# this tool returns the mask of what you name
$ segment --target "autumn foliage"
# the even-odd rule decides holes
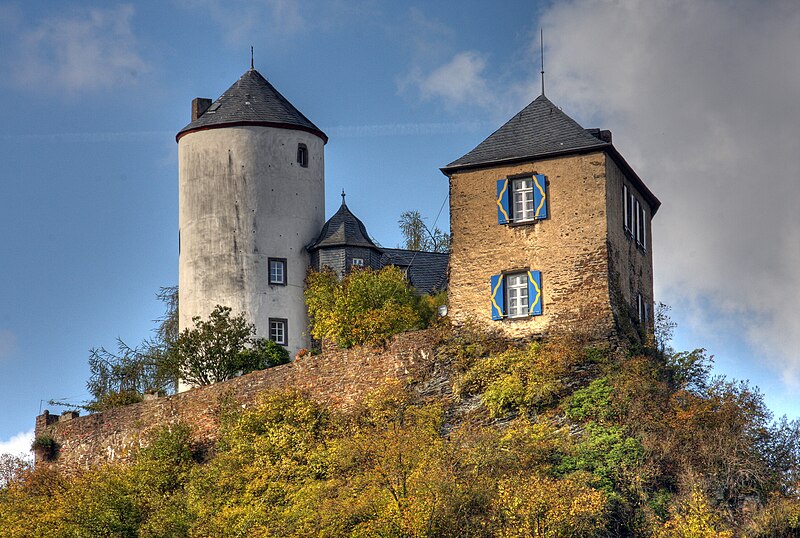
[[[0,528],[3,536],[223,536],[433,537],[468,536],[529,537],[613,536],[692,537],[791,537],[800,534],[800,501],[797,490],[800,450],[797,422],[771,419],[758,392],[747,385],[709,377],[708,359],[700,349],[691,355],[624,354],[593,343],[555,336],[546,341],[510,342],[476,328],[464,328],[448,337],[437,350],[437,368],[447,369],[452,390],[443,397],[424,396],[412,385],[389,381],[347,411],[328,408],[295,391],[266,393],[258,406],[244,410],[233,404],[220,405],[221,425],[215,455],[206,461],[196,461],[188,425],[175,425],[156,434],[131,467],[106,467],[67,477],[45,466],[32,471],[23,467],[12,473],[0,491]]]

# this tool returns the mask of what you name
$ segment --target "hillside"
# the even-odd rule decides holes
[[[347,406],[328,405],[314,398],[313,391],[277,390],[266,392],[255,406],[221,405],[215,450],[201,454],[193,443],[192,425],[185,421],[153,432],[149,446],[138,452],[129,466],[109,465],[71,475],[47,465],[17,475],[0,493],[0,526],[3,536],[711,536],[799,536],[800,506],[797,488],[800,441],[797,422],[773,421],[757,390],[745,384],[709,377],[710,361],[702,351],[660,354],[650,350],[617,348],[571,336],[554,336],[542,341],[511,341],[469,326],[458,331],[439,327],[434,357],[404,380],[387,380]]]

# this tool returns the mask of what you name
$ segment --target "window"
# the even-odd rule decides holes
[[[631,194],[627,186],[623,184],[624,213],[624,230],[629,234],[632,232],[632,227]]]
[[[522,317],[527,316],[528,312],[528,303],[529,305],[527,274],[520,274],[508,275],[506,278],[507,300],[507,313],[508,317]]]
[[[353,267],[364,267],[365,263],[365,262],[364,258],[352,258],[351,265]]]
[[[505,318],[519,318],[531,316],[537,316],[542,314],[542,296],[541,275],[540,271],[527,271],[511,272],[507,274],[493,275],[490,280],[491,292],[491,311],[493,320],[501,320]]]
[[[284,258],[269,258],[268,262],[269,266],[269,284],[274,285],[287,285],[286,272],[286,268],[287,260]]]
[[[649,303],[645,301],[641,293],[637,293],[637,308],[638,320],[642,325],[647,326],[649,322]]]
[[[547,182],[545,176],[540,174],[533,174],[520,177],[505,178],[497,181],[497,193],[496,204],[498,208],[498,223],[503,224],[529,222],[547,218]]]
[[[281,345],[287,345],[288,339],[287,320],[282,318],[269,318],[269,339]]]
[[[624,215],[624,229],[627,235],[635,240],[638,246],[647,251],[647,215],[645,205],[639,201],[632,191],[627,185],[623,185]]]
[[[308,167],[308,150],[306,145],[299,142],[297,150],[297,157],[296,159],[298,164],[302,167]]]
[[[637,232],[636,236],[637,244],[646,250],[647,246],[646,233],[646,216],[645,209],[643,205],[639,205],[637,200],[637,208],[639,212],[639,215],[637,219],[638,226],[637,227]]]
[[[533,181],[529,178],[525,179],[514,179],[512,185],[512,191],[514,202],[512,213],[516,221],[524,221],[533,220],[534,216]]]

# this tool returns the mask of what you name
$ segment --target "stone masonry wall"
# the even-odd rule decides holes
[[[522,164],[465,171],[453,174],[450,183],[452,247],[450,266],[448,315],[457,323],[475,319],[481,324],[497,327],[510,336],[543,334],[554,329],[564,330],[579,329],[585,332],[610,333],[614,329],[608,281],[606,178],[606,154],[598,152],[546,159]],[[490,304],[490,275],[526,268],[542,271],[543,316],[492,322]],[[503,225],[497,223],[496,181],[512,175],[542,173],[548,181],[549,218],[531,224]]]
[[[620,319],[620,323],[636,323],[636,293],[641,293],[643,297],[651,306],[651,320],[654,294],[653,287],[652,232],[651,224],[652,216],[651,209],[634,185],[630,182],[612,159],[608,159],[607,189],[608,211],[610,275],[612,283],[619,295],[620,304],[614,306],[620,316],[627,316],[628,319]],[[630,235],[624,231],[624,206],[623,183],[630,189],[645,207],[646,221],[647,250],[643,250]]]
[[[41,415],[36,419],[36,436],[50,434],[60,446],[57,457],[51,464],[66,470],[92,467],[113,462],[127,462],[138,447],[145,445],[151,431],[166,425],[184,421],[193,427],[193,443],[201,449],[213,449],[221,404],[232,399],[243,408],[254,405],[266,391],[296,388],[319,402],[343,408],[353,405],[360,397],[384,384],[387,379],[407,381],[418,379],[432,363],[436,337],[432,331],[419,331],[397,335],[383,351],[366,348],[355,348],[350,350],[330,349],[317,356],[301,358],[291,363],[252,373],[227,381],[82,417]],[[37,456],[37,465],[44,462]]]

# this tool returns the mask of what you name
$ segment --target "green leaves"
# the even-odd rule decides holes
[[[232,317],[230,308],[217,305],[206,322],[198,317],[193,318],[194,328],[184,330],[176,340],[170,351],[171,358],[178,367],[182,379],[190,384],[199,385],[206,385],[229,379],[238,375],[288,362],[289,358],[288,352],[280,345],[268,340],[255,338],[255,326],[247,322],[243,313]]]
[[[416,296],[410,287],[402,270],[392,265],[377,271],[368,268],[351,271],[340,283],[333,271],[326,269],[320,272],[311,271],[306,280],[305,296],[311,324],[311,333],[317,340],[329,339],[342,348],[365,344],[378,346],[384,344],[389,337],[400,332],[423,328],[432,317],[431,309],[435,309],[434,303]]]

